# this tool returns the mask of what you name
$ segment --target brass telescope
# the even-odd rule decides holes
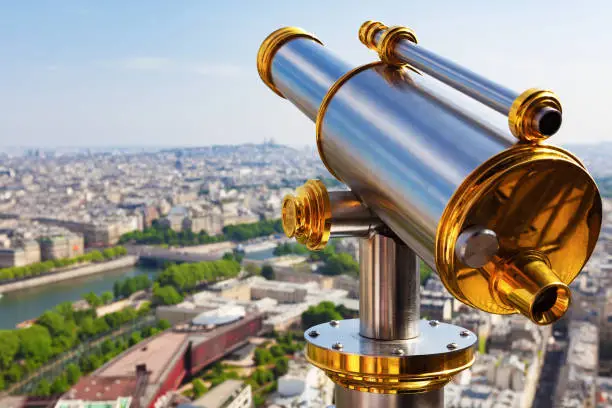
[[[260,77],[275,93],[291,102],[315,123],[317,148],[328,171],[351,189],[351,193],[329,192],[322,183],[312,180],[284,200],[282,217],[285,232],[314,250],[323,248],[331,236],[362,236],[360,322],[346,322],[347,332],[339,336],[338,326],[313,328],[308,338],[307,357],[340,385],[336,397],[345,407],[361,398],[361,406],[410,406],[439,406],[438,402],[417,401],[408,396],[382,401],[375,394],[413,395],[440,388],[457,372],[472,365],[475,335],[451,325],[418,321],[417,256],[436,270],[448,291],[463,303],[489,313],[504,314],[520,313],[539,325],[551,324],[563,316],[572,302],[569,286],[590,257],[598,237],[602,219],[601,199],[595,183],[579,159],[563,149],[542,143],[561,127],[562,107],[554,92],[534,88],[521,93],[513,92],[457,65],[418,45],[415,33],[406,27],[390,27],[369,20],[359,29],[360,42],[377,52],[379,60],[354,68],[333,56],[315,36],[293,26],[275,31],[263,42],[256,59]],[[507,117],[508,130],[494,129],[468,107],[473,100]],[[368,403],[363,395],[347,394],[347,390],[366,391]],[[329,343],[335,334],[346,342]],[[436,349],[439,336],[450,336]],[[359,340],[353,341],[356,330]]]

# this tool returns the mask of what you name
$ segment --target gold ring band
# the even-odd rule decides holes
[[[417,45],[417,37],[413,30],[405,27],[396,26],[387,29],[383,34],[378,44],[377,50],[381,60],[389,65],[398,66],[407,64],[396,57],[395,53],[395,47],[400,40],[407,40]]]
[[[525,91],[516,98],[511,107],[508,114],[508,121],[511,133],[521,141],[532,142],[536,142],[546,139],[548,136],[541,134],[539,130],[533,127],[533,120],[539,109],[546,107],[552,108],[562,112],[561,104],[557,96],[551,91],[533,88]]]
[[[257,68],[260,77],[267,86],[277,94],[284,98],[284,97],[274,84],[271,71],[273,58],[275,54],[280,48],[285,43],[296,38],[308,38],[322,45],[323,45],[321,41],[313,35],[297,27],[285,27],[271,33],[263,42],[257,54]]]

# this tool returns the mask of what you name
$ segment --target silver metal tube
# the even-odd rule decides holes
[[[366,237],[381,226],[381,222],[358,198],[355,194],[350,191],[329,191],[329,197],[332,217],[331,224],[330,237]]]
[[[444,408],[444,393],[443,388],[438,390],[419,394],[381,394],[369,393],[346,389],[343,386],[335,385],[335,407],[338,408],[432,408]]]
[[[482,163],[513,144],[510,138],[478,123],[455,106],[436,97],[422,76],[407,70],[400,72],[387,66],[378,66],[361,72],[342,85],[328,104],[321,128],[320,143],[323,158],[334,171],[368,206],[371,210],[428,264],[434,268],[435,239],[438,222],[451,196],[466,177]]]
[[[395,340],[415,338],[419,335],[418,327],[420,312],[419,290],[420,286],[419,273],[419,260],[412,250],[398,240],[375,233],[371,238],[360,240],[360,334],[365,337],[381,340]]]
[[[319,147],[324,161],[378,217],[428,264],[434,268],[434,245],[437,225],[443,211],[452,195],[463,180],[480,164],[514,144],[515,139],[511,136],[489,128],[439,96],[439,82],[405,69],[401,71],[380,64],[355,74],[338,88],[326,107],[320,129]],[[272,76],[275,85],[285,97],[314,119],[323,99],[331,84],[350,68],[339,61],[320,44],[307,38],[295,38],[279,48],[272,62]]]
[[[295,38],[282,46],[276,53],[272,62],[271,71],[274,83],[283,96],[292,102],[314,122],[320,105],[328,90],[342,75],[350,70],[350,66],[336,57],[319,44],[308,38]]]
[[[457,90],[473,98],[495,110],[507,116],[513,103],[520,94],[485,78],[475,73],[408,40],[400,39],[395,46],[395,56],[399,59],[422,71]],[[379,31],[373,39],[377,45],[383,33]]]

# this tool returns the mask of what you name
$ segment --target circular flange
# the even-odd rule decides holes
[[[419,322],[419,336],[413,339],[385,341],[370,339],[359,335],[359,319],[342,320],[335,327],[327,323],[312,327],[309,331],[317,331],[317,337],[305,336],[308,343],[306,350],[307,359],[314,365],[324,370],[334,382],[350,389],[375,393],[414,393],[425,392],[442,387],[457,373],[471,366],[474,360],[474,346],[477,340],[476,335],[460,327],[444,323],[430,325],[428,321],[423,320]],[[340,349],[336,344],[343,344]]]

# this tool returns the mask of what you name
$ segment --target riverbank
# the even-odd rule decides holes
[[[20,290],[31,288],[91,275],[118,269],[134,266],[138,261],[138,256],[127,255],[120,258],[100,263],[90,264],[72,269],[47,275],[43,275],[33,278],[13,282],[0,285],[0,294]]]

